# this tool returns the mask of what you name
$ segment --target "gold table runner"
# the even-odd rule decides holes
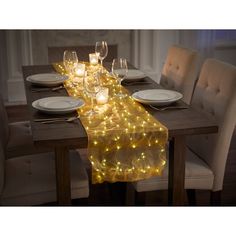
[[[160,175],[166,163],[166,145],[168,137],[168,129],[148,113],[142,105],[135,101],[129,96],[121,99],[115,96],[119,89],[128,96],[129,92],[123,87],[120,88],[114,78],[107,76],[102,76],[101,80],[102,86],[109,87],[109,100],[107,104],[103,105],[96,105],[95,108],[99,112],[94,116],[89,117],[84,115],[91,107],[90,98],[79,87],[73,86],[70,80],[64,83],[65,88],[70,96],[81,98],[85,100],[85,105],[77,111],[80,116],[81,121],[87,132],[88,138],[88,157],[92,165],[92,183],[101,183],[105,181],[110,182],[127,182],[140,180],[149,178],[153,176]],[[54,67],[58,73],[66,74],[62,63],[55,63]]]

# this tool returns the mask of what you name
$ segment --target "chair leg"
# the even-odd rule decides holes
[[[135,206],[144,206],[146,201],[146,192],[139,192],[135,191]]]
[[[220,206],[221,204],[221,191],[217,191],[215,192],[211,191],[211,206]]]
[[[188,200],[190,206],[196,206],[196,193],[195,189],[188,189],[186,190],[187,194]]]

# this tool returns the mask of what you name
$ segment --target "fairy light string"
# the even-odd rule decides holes
[[[109,87],[109,100],[107,104],[103,105],[96,105],[95,108],[99,113],[94,116],[89,117],[84,115],[91,107],[91,101],[87,94],[79,87],[80,85],[75,86],[70,80],[66,81],[64,85],[69,95],[75,97],[81,98],[85,100],[85,105],[77,111],[79,113],[81,121],[86,130],[88,137],[88,157],[92,166],[92,183],[113,182],[123,181],[128,182],[146,179],[157,175],[161,175],[166,163],[166,145],[168,137],[168,129],[147,112],[143,106],[135,101],[130,96],[120,99],[114,95],[120,91],[129,95],[129,92],[123,87],[120,88],[117,84],[116,80],[108,75],[101,77],[102,86]],[[54,63],[54,67],[56,71],[62,74],[66,73],[62,63]],[[85,66],[89,67],[88,62]]]

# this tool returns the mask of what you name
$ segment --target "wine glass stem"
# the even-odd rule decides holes
[[[94,111],[94,103],[93,96],[91,96],[91,110]]]
[[[122,93],[121,86],[121,84],[122,80],[120,78],[119,80],[119,87],[120,93]]]
[[[103,59],[99,60],[101,61],[101,68],[102,68],[101,72],[103,73]]]

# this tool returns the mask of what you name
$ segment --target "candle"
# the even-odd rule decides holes
[[[76,76],[81,77],[83,77],[85,73],[85,64],[78,63],[80,64],[77,65],[76,72]]]
[[[73,82],[79,84],[83,84],[83,77],[77,76],[78,77],[73,77]]]
[[[98,54],[96,53],[93,53],[89,54],[89,56],[90,64],[94,66],[98,64]]]
[[[109,89],[105,87],[102,87],[100,91],[97,93],[96,98],[97,104],[102,105],[107,103],[108,101],[108,97]]]

